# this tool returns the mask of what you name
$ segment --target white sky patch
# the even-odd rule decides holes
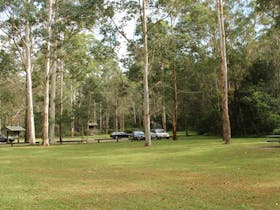
[[[122,29],[126,37],[127,38],[130,40],[134,40],[135,38],[134,33],[135,35],[136,21],[137,20],[131,20],[126,22],[126,25],[123,29],[120,28],[121,31]],[[127,55],[127,47],[129,44],[127,40],[120,34],[117,35],[117,36],[120,43],[119,51],[117,52],[120,59],[124,57]],[[120,24],[121,18],[126,14],[117,14],[114,18],[115,23],[119,26],[122,24]]]

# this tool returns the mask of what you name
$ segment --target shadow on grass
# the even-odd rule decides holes
[[[280,149],[280,145],[272,145],[268,146],[263,146],[260,148],[267,149]]]

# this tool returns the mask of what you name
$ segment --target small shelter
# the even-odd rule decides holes
[[[88,125],[87,131],[89,135],[93,135],[97,133],[98,133],[98,124],[95,122],[90,121],[89,120]]]
[[[6,126],[5,128],[7,136],[7,141],[9,144],[10,139],[16,140],[16,138],[19,144],[20,135],[21,130],[22,131],[26,131],[25,130],[23,127],[19,126]]]

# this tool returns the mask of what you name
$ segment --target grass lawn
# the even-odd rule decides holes
[[[99,143],[54,145],[47,148],[40,146],[29,146],[15,145],[11,147],[7,145],[0,145],[0,209],[24,209],[28,210],[37,209],[109,209],[140,209],[211,209],[215,210],[238,209],[280,209],[280,143],[268,143],[263,139],[233,139],[231,145],[224,145],[219,138],[198,136],[186,137],[180,136],[180,140],[176,141],[168,140],[154,140],[152,146],[148,148],[143,146],[145,142],[107,142]]]

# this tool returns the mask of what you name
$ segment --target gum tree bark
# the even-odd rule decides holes
[[[32,145],[36,144],[35,131],[34,118],[33,105],[32,84],[32,79],[31,75],[32,71],[31,52],[31,33],[30,24],[28,20],[27,19],[25,26],[25,35],[24,48],[25,62],[26,82],[26,138],[28,142]],[[26,3],[30,5],[30,0],[27,0]]]
[[[231,138],[231,132],[229,115],[228,106],[228,88],[227,67],[227,63],[226,48],[225,31],[224,26],[223,5],[223,1],[221,0],[217,0],[218,16],[219,27],[220,39],[220,62],[221,78],[221,82],[222,102],[222,118],[223,134],[223,138],[226,144],[230,144]]]
[[[143,14],[142,19],[143,28],[144,40],[144,69],[143,73],[144,89],[144,118],[145,138],[145,146],[151,146],[150,124],[150,117],[149,98],[149,93],[148,80],[149,64],[148,45],[147,26],[146,7],[148,0],[143,0],[142,5],[142,10]]]
[[[173,140],[177,140],[177,116],[178,104],[177,81],[177,73],[175,65],[173,68],[173,84],[174,88],[173,109],[173,113],[172,126],[173,136]]]
[[[49,146],[49,88],[50,68],[50,59],[51,51],[50,53],[51,47],[51,34],[52,6],[52,0],[48,0],[48,11],[47,30],[46,50],[47,55],[46,56],[45,76],[44,85],[44,105],[42,129],[42,135],[43,145],[45,146]]]
[[[59,4],[59,0],[56,0],[55,3],[55,21],[54,19],[55,27],[55,35],[56,37],[54,41],[54,60],[53,65],[51,69],[50,82],[50,121],[49,136],[50,144],[56,143],[55,142],[55,111],[56,105],[55,101],[56,97],[56,81],[57,75],[56,77],[57,67],[57,49],[58,43],[57,39],[58,33],[57,26],[58,22]]]

